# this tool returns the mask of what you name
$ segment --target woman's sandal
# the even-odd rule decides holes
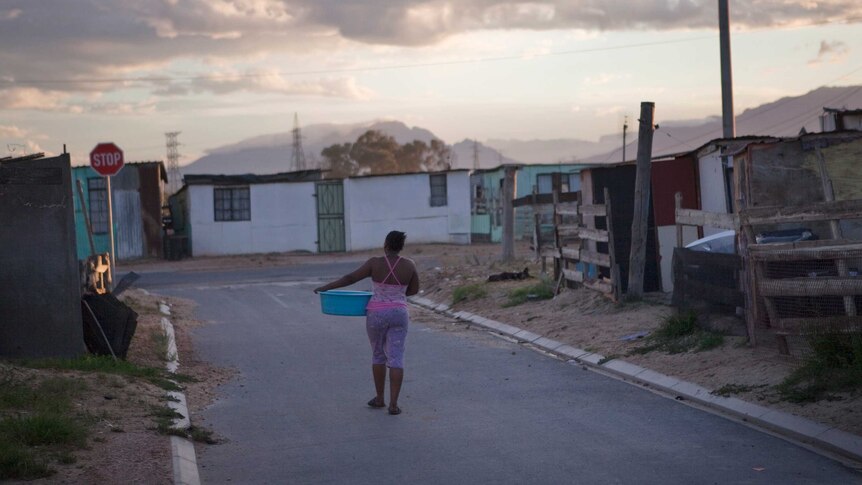
[[[368,401],[367,405],[373,408],[381,408],[386,407],[386,403],[381,400],[382,401],[378,401],[376,397]]]
[[[396,415],[401,414],[402,411],[401,410],[398,406],[389,406],[388,411],[389,414],[392,415]]]

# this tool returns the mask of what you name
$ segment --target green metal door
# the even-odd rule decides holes
[[[344,206],[343,185],[341,181],[327,181],[325,182],[317,182],[315,188],[315,195],[317,203],[318,241],[318,252],[322,253],[333,252],[342,252],[346,250],[345,242]]]

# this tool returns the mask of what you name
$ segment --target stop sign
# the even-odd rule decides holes
[[[92,168],[102,176],[111,176],[117,174],[124,165],[124,158],[122,150],[113,143],[100,143],[90,152],[90,163]]]

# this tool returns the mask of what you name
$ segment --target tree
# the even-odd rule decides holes
[[[350,150],[350,156],[356,163],[358,167],[358,174],[375,174],[396,173],[400,172],[397,157],[399,146],[393,137],[375,130],[369,130],[359,137]]]
[[[450,147],[440,140],[432,139],[430,145],[418,139],[400,146],[392,136],[375,130],[368,130],[353,143],[335,144],[323,149],[321,155],[329,167],[331,175],[337,177],[346,177],[356,175],[410,173],[414,172],[447,170],[451,168],[453,157]]]
[[[321,155],[327,164],[333,176],[339,178],[355,175],[357,171],[357,167],[355,161],[349,156],[353,145],[350,143],[335,144],[323,149]]]

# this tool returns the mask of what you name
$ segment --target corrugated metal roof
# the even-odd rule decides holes
[[[261,175],[255,174],[226,175],[204,174],[188,174],[184,175],[183,180],[185,185],[243,185],[272,183],[295,182],[305,182],[321,180],[321,170],[308,170]]]

